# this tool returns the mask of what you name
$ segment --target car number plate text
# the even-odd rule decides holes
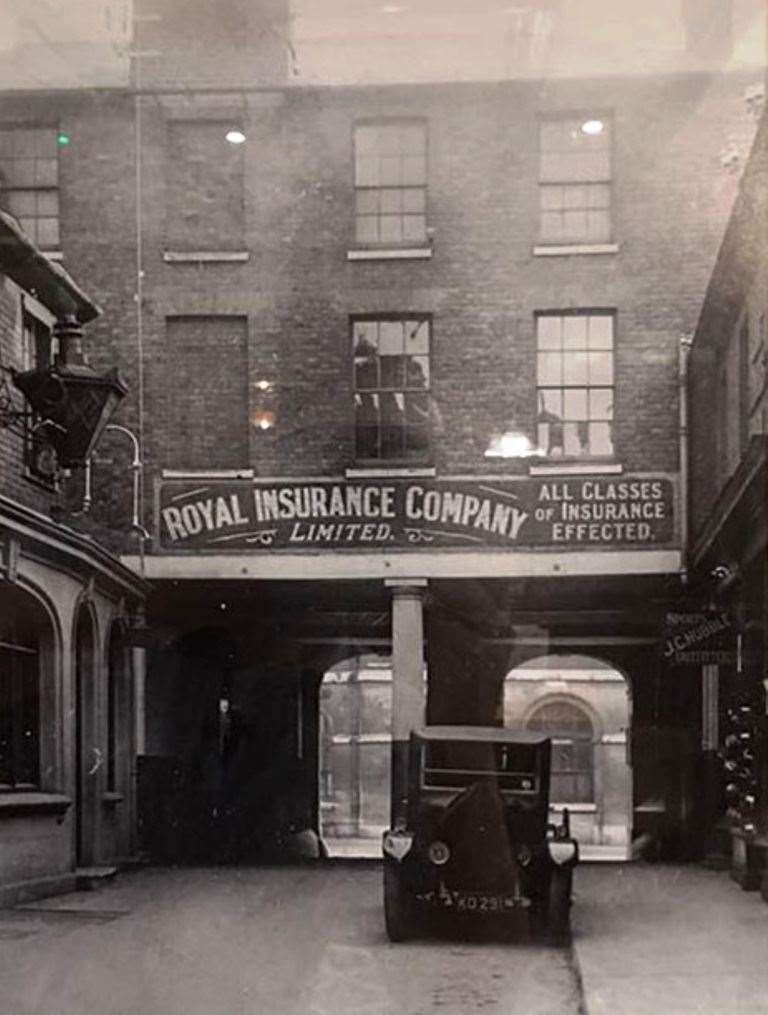
[[[454,890],[444,889],[438,892],[433,891],[417,894],[417,899],[440,906],[457,912],[476,913],[503,913],[528,904],[528,900],[522,897],[481,893],[470,893]]]

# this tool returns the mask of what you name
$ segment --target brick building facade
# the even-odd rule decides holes
[[[661,650],[664,615],[680,593],[687,533],[687,498],[681,469],[680,344],[692,334],[737,186],[722,140],[747,144],[755,125],[743,98],[754,76],[713,65],[662,74],[324,88],[285,83],[279,58],[238,63],[235,32],[225,69],[213,46],[204,65],[150,23],[141,47],[165,46],[168,59],[137,56],[132,88],[2,95],[0,118],[9,132],[35,121],[66,132],[55,179],[61,254],[108,312],[92,327],[96,347],[126,374],[132,393],[120,413],[142,445],[143,521],[153,536],[127,538],[124,559],[152,581],[145,741],[139,777],[148,847],[167,858],[265,856],[293,833],[321,828],[318,749],[322,677],[337,664],[372,653],[391,657],[394,798],[407,730],[423,721],[502,723],[507,676],[526,664],[555,675],[542,681],[541,706],[559,704],[564,767],[574,758],[565,713],[597,714],[568,676],[575,655],[586,673],[606,668],[626,683],[627,729],[591,725],[591,758],[617,758],[596,777],[614,785],[610,814],[593,798],[592,846],[606,855],[628,856],[632,834],[649,830],[678,852],[694,843],[701,817],[695,782],[701,761],[701,681],[697,670],[668,671]],[[127,473],[96,460],[97,517],[117,525]],[[116,342],[109,329],[117,320],[133,340]]]

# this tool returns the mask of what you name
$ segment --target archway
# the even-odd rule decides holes
[[[596,859],[629,859],[632,818],[632,781],[627,746],[631,720],[631,704],[629,684],[621,673],[603,660],[582,655],[549,655],[530,660],[508,673],[504,681],[503,724],[510,728],[537,730],[550,736],[553,744],[550,795],[550,808],[553,818],[566,806],[570,812],[572,829],[580,843],[583,856]]]
[[[389,656],[359,655],[337,663],[324,674],[320,690],[318,752],[320,834],[329,856],[379,857],[382,831],[389,825],[391,773],[392,672]]]

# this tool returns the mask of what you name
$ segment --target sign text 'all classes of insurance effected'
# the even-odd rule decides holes
[[[656,546],[674,543],[674,485],[670,476],[641,476],[552,479],[401,479],[292,481],[166,479],[157,484],[158,547],[172,551],[214,551],[221,553],[275,549],[311,550],[440,547],[583,547]]]

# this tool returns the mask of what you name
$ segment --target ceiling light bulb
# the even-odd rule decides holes
[[[598,119],[590,119],[582,123],[581,128],[582,133],[595,136],[601,134],[604,129],[604,122]]]
[[[225,136],[229,143],[238,145],[244,143],[246,139],[245,134],[240,129],[234,128],[229,130]]]

